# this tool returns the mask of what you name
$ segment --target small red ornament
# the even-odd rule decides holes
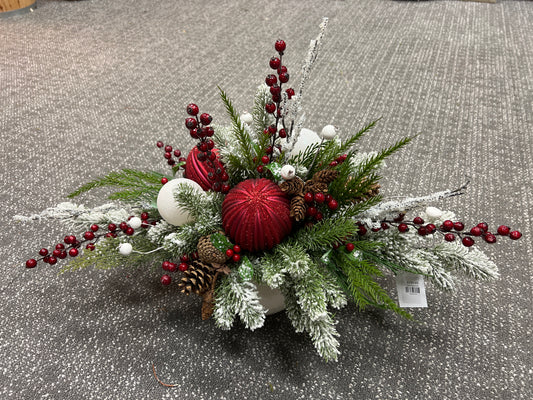
[[[223,227],[227,236],[234,242],[238,242],[241,248],[252,252],[270,249],[281,242],[291,231],[292,225],[289,201],[285,193],[280,190],[278,185],[267,179],[251,179],[240,182],[227,194],[222,206],[222,213]]]
[[[209,180],[208,175],[210,172],[214,174],[216,170],[210,166],[208,162],[202,162],[198,159],[198,155],[201,151],[196,146],[189,152],[186,163],[186,168],[184,173],[184,177],[194,181],[200,185],[202,189],[206,191],[210,189],[213,185],[213,181]],[[210,150],[215,154],[215,159],[219,153],[217,149]]]

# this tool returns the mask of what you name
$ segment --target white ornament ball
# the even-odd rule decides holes
[[[128,222],[129,226],[134,229],[137,229],[141,227],[142,223],[141,219],[138,217],[132,217]]]
[[[253,118],[252,114],[248,113],[244,113],[240,116],[240,120],[244,123],[248,124],[249,125],[253,123]]]
[[[295,176],[295,169],[293,166],[289,165],[284,165],[281,169],[280,174],[281,172],[281,177],[286,180],[290,180],[294,178]]]
[[[184,184],[190,186],[200,193],[204,193],[202,187],[197,183],[189,179],[183,178],[176,178],[168,182],[160,189],[157,200],[157,204],[158,212],[165,221],[171,225],[180,226],[193,221],[192,217],[190,216],[189,212],[178,206],[174,197],[174,190],[180,185]]]
[[[321,139],[316,132],[305,128],[301,128],[298,138],[291,152],[291,156],[295,156],[299,154],[304,152],[306,148],[316,143],[321,143]]]
[[[442,211],[439,209],[435,207],[429,206],[431,207],[427,207],[425,211],[426,215],[431,219],[437,219],[441,217],[442,215]]]
[[[132,250],[132,245],[129,243],[121,243],[119,246],[119,251],[121,255],[127,256],[131,254]]]
[[[320,135],[323,139],[327,140],[331,140],[335,138],[337,135],[337,129],[335,126],[331,125],[327,125],[323,127],[323,128]]]

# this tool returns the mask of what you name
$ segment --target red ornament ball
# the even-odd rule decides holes
[[[267,179],[250,179],[241,182],[229,191],[224,200],[222,207],[222,218],[224,231],[232,241],[238,243],[242,249],[253,252],[270,249],[281,242],[292,230],[292,222],[290,216],[290,203],[285,193],[281,191],[278,185]]]
[[[215,169],[209,166],[209,163],[200,161],[198,158],[200,151],[196,145],[189,153],[186,162],[186,168],[183,176],[188,179],[192,180],[199,184],[205,191],[210,190],[214,182],[208,178],[208,173],[215,173]],[[216,158],[218,154],[218,150],[213,148],[212,152],[214,152]]]

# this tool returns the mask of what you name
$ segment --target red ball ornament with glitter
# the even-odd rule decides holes
[[[186,162],[186,168],[183,176],[188,179],[192,180],[199,184],[204,191],[211,189],[214,182],[208,178],[209,172],[214,173],[214,168],[210,167],[209,163],[198,159],[198,155],[200,151],[196,145],[189,153]],[[215,149],[210,150],[215,153],[218,158],[218,151],[219,150]]]
[[[271,249],[278,244],[291,232],[292,226],[290,215],[290,203],[285,193],[281,191],[278,185],[267,179],[250,179],[241,182],[228,192],[222,206],[222,218],[224,231],[234,243],[238,243],[243,249],[253,252]]]

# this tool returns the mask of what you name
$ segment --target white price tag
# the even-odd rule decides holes
[[[398,293],[399,305],[403,308],[409,308],[411,307],[416,308],[427,307],[427,302],[425,289],[423,276],[403,271],[396,276],[396,284]]]

